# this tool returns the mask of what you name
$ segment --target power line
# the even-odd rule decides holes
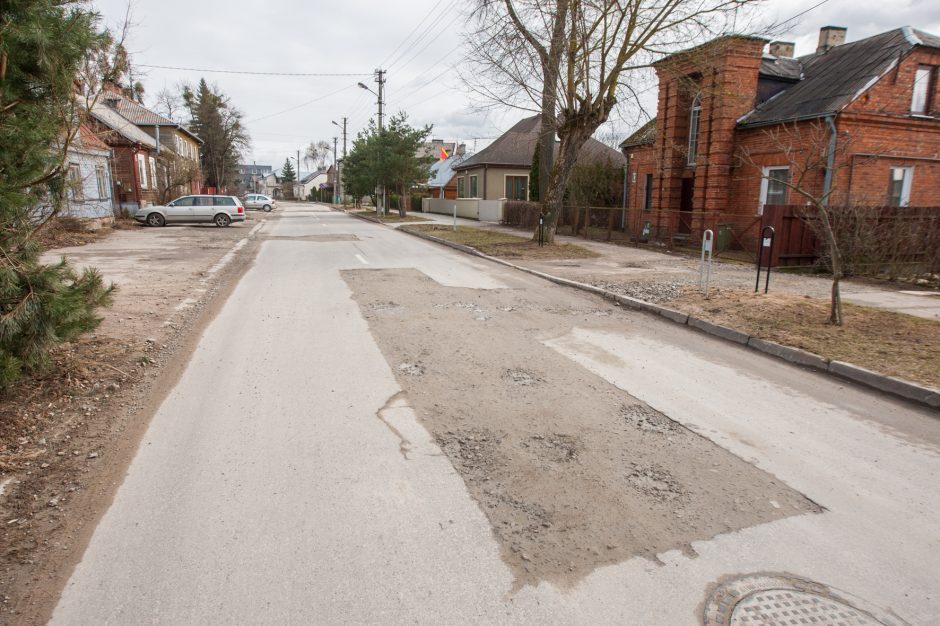
[[[446,25],[438,30],[437,34],[429,40],[408,59],[403,65],[398,68],[398,71],[406,67],[426,49],[429,45],[435,41],[449,29],[456,22],[463,17],[459,12]],[[417,46],[420,41],[431,32],[430,28],[436,27],[447,14],[443,12],[434,23],[430,25],[428,30],[419,38],[412,43],[412,46]],[[400,61],[404,55],[402,55],[391,64],[389,68]]]
[[[246,121],[245,123],[249,123],[263,120],[296,110],[335,95],[352,88],[356,87],[356,85],[349,85],[324,95],[281,111]]]
[[[190,71],[197,72],[261,76],[311,77],[353,77],[368,76],[372,73],[301,73],[279,72],[265,72],[257,71],[235,70],[212,69],[156,65],[136,64],[137,67],[183,71]]]
[[[423,18],[419,21],[408,35],[403,39],[382,64],[384,66],[388,66],[389,62],[409,39],[415,34],[425,21],[435,13],[444,0],[438,0],[438,1],[431,10],[427,12]]]

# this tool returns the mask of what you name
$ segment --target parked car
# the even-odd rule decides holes
[[[266,212],[269,212],[277,208],[276,201],[269,196],[261,194],[248,194],[245,198],[245,208],[251,210],[262,210]]]
[[[231,196],[199,195],[188,195],[176,199],[165,205],[156,205],[144,207],[138,210],[134,216],[136,220],[151,226],[163,226],[168,223],[211,222],[220,227],[228,226],[234,221],[245,221],[246,217],[243,203],[237,197]]]

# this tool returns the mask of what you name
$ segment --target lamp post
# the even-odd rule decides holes
[[[332,121],[332,124],[342,128],[343,138],[343,142],[342,159],[337,166],[338,181],[340,194],[344,208],[346,204],[345,197],[342,187],[342,165],[344,165],[346,154],[347,122],[347,117],[342,117],[343,122],[341,126],[336,121]],[[334,150],[334,162],[336,162],[335,155],[335,147]]]
[[[379,131],[384,130],[384,118],[383,114],[384,108],[384,86],[386,79],[385,77],[386,71],[379,69],[375,70],[376,80],[378,84],[378,92],[374,91],[366,85],[361,82],[357,83],[359,87],[368,91],[377,96],[378,114],[378,123]],[[385,190],[382,185],[380,199],[378,203],[381,207],[377,207],[377,214],[384,214],[385,204]]]

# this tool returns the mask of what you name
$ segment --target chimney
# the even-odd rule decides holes
[[[466,145],[465,143],[461,143],[457,146],[456,150],[456,154],[462,156],[466,153]]]
[[[769,45],[769,54],[774,57],[793,58],[795,50],[795,45],[793,42],[773,41]]]
[[[817,50],[817,54],[824,53],[833,48],[843,44],[845,41],[847,28],[836,26],[825,26],[820,29],[819,41]]]

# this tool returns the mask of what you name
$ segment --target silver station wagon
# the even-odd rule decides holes
[[[176,199],[166,205],[157,205],[144,207],[138,210],[134,216],[137,221],[152,226],[163,226],[169,223],[213,223],[219,227],[229,226],[232,222],[245,221],[246,217],[244,205],[237,197],[231,196],[205,195],[188,195]]]
[[[269,212],[278,207],[275,200],[269,196],[262,194],[252,193],[245,196],[245,208],[251,210],[262,210],[266,212]]]

